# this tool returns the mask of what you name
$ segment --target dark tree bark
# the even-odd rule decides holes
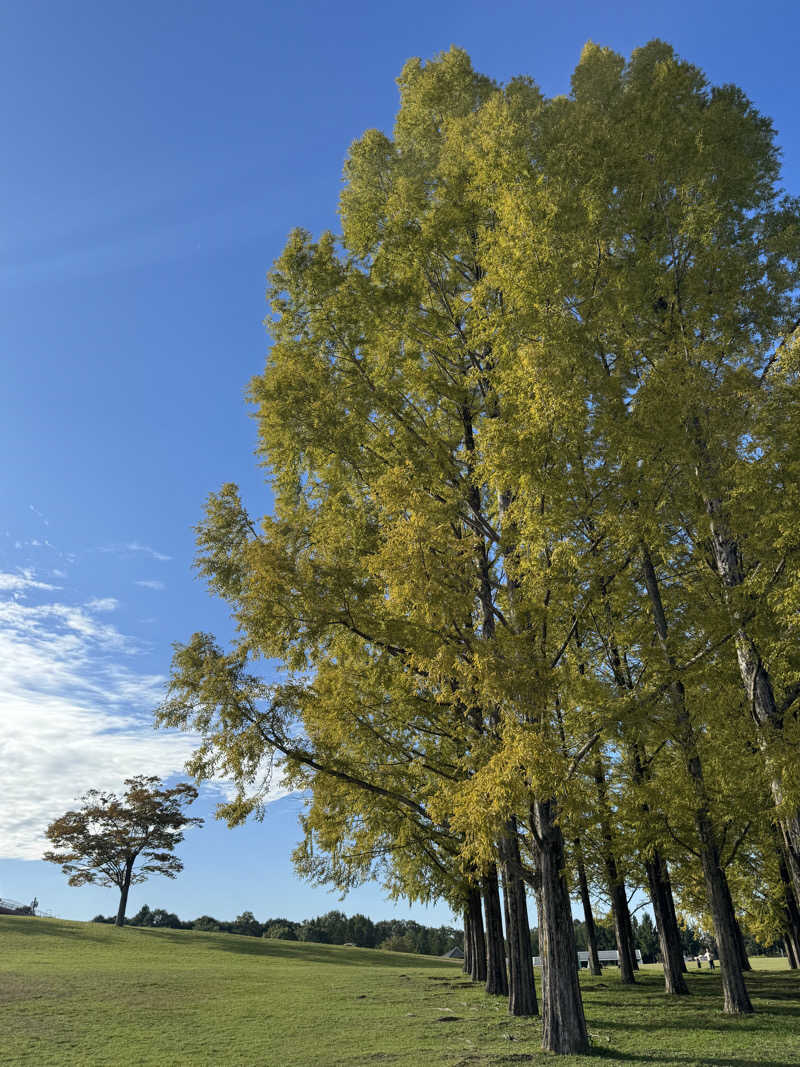
[[[115,921],[115,925],[119,927],[124,926],[127,903],[135,858],[131,858],[126,863],[122,883],[120,886],[120,900],[117,915]]]
[[[600,976],[602,972],[602,967],[599,960],[596,931],[591,904],[582,851],[580,841],[576,841],[575,845],[576,855],[576,867],[578,876],[579,888],[584,915],[584,919],[587,935],[588,960],[590,973],[594,976]]]
[[[619,960],[620,980],[622,984],[633,984],[635,980],[634,971],[627,925],[628,914],[627,897],[623,882],[613,881],[609,870],[608,877],[615,937]],[[607,870],[612,866],[616,873],[616,865],[612,855],[606,861]]]
[[[472,945],[472,937],[471,922],[469,906],[467,905],[464,909],[463,915],[464,935],[464,958],[462,970],[465,974],[471,974],[472,970],[472,956],[473,952]]]
[[[470,928],[471,954],[471,976],[473,981],[485,983],[487,976],[486,944],[483,925],[480,889],[472,887],[469,892],[468,904]]]
[[[683,975],[685,969],[683,952],[672,898],[671,887],[668,880],[666,864],[658,849],[654,849],[652,856],[645,861],[645,866],[658,935],[663,964],[666,993],[677,995],[687,995],[689,991]]]
[[[505,945],[497,869],[496,865],[492,864],[483,880],[482,890],[485,918],[487,953],[487,965],[486,992],[493,995],[507,996],[509,992],[506,964]]]
[[[695,800],[694,821],[700,845],[700,856],[707,896],[718,947],[724,999],[724,1012],[731,1014],[750,1014],[753,1009],[742,974],[734,915],[721,862],[717,837],[710,813],[710,805],[693,727],[686,704],[684,686],[678,678],[669,684],[668,694],[675,718],[679,742]],[[647,548],[642,545],[642,568],[652,612],[655,630],[661,646],[667,668],[674,671],[675,662],[669,647],[667,623],[657,577]]]
[[[668,868],[665,863],[663,871],[664,881],[667,892],[667,902],[670,914],[671,922],[675,930],[678,931],[678,945],[680,950],[681,962],[681,973],[687,973],[687,969],[683,952],[683,948],[680,942],[679,928]]]
[[[539,1011],[533,970],[526,890],[522,874],[516,823],[512,818],[499,844],[503,878],[504,904],[509,965],[509,1011],[512,1015],[523,1016],[537,1015]]]
[[[786,905],[785,910],[785,930],[784,939],[790,968],[797,969],[800,965],[800,908],[795,896],[790,876],[782,849],[778,847],[778,854],[780,874],[783,886]]]
[[[697,471],[709,520],[714,566],[721,583],[734,629],[734,638],[740,676],[753,719],[757,725],[764,748],[768,748],[770,740],[783,732],[784,709],[778,706],[773,682],[754,637],[731,595],[732,591],[744,583],[746,576],[738,541],[732,529],[722,500],[714,488],[718,483],[713,458],[709,452],[699,420],[695,418],[692,423],[697,453]],[[794,812],[780,821],[786,854],[787,865],[793,886],[796,900],[800,901],[800,810],[795,808]],[[784,792],[780,772],[768,766],[772,795],[778,809],[783,806]]]
[[[798,958],[797,950],[787,935],[784,939],[784,947],[790,969],[798,969]]]
[[[666,861],[658,848],[654,847],[651,854],[645,858],[644,863],[655,919],[663,965],[666,993],[674,995],[687,995],[689,991],[683,975],[686,971],[683,952]],[[641,748],[635,741],[632,747],[635,779],[637,783],[642,783],[650,777],[650,762],[645,759]],[[649,803],[643,802],[641,808],[644,818],[648,820],[650,813]]]
[[[627,899],[624,883],[619,876],[613,848],[604,772],[599,758],[595,763],[594,777],[597,791],[602,843],[602,853],[608,891],[611,902],[614,929],[619,961],[620,981],[624,984],[632,984],[635,980],[628,927],[630,923]]]
[[[624,880],[621,880],[621,886],[623,893],[622,921],[626,947],[632,972],[638,971],[639,967],[636,955],[636,946],[631,915],[627,896],[627,892]]]
[[[737,941],[739,953],[740,964],[742,971],[752,971],[752,966],[750,963],[740,925],[734,913],[735,928],[737,935]]]
[[[710,819],[705,812],[700,812],[696,818],[701,844],[701,860],[717,945],[722,976],[725,1012],[731,1014],[750,1014],[753,1010],[742,974],[741,961],[740,933],[730,902],[730,897],[719,860],[719,853]]]
[[[781,824],[781,829],[784,848],[786,866],[789,873],[796,902],[800,905],[800,811],[792,817],[784,820]]]
[[[737,946],[737,952],[741,971],[752,971],[752,967],[749,961],[740,925],[736,916],[728,882],[726,874],[724,877],[724,884],[735,933]]]
[[[542,1045],[545,1050],[563,1054],[581,1054],[589,1051],[589,1043],[579,984],[577,954],[568,888],[564,875],[564,850],[562,833],[556,821],[555,800],[535,800],[531,809],[531,827],[534,838],[538,874],[541,879],[539,922],[540,950],[542,961]]]

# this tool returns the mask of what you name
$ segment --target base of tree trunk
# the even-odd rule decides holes
[[[529,924],[525,883],[522,877],[516,822],[512,819],[500,844],[503,878],[503,895],[509,962],[509,1013],[516,1016],[536,1016],[539,1011],[532,960]]]
[[[568,889],[564,876],[564,851],[561,830],[555,820],[555,801],[534,801],[531,812],[540,887],[536,898],[540,901],[539,924],[542,965],[542,1048],[560,1054],[581,1054],[589,1051],[589,1042],[579,984],[577,952]]]
[[[120,900],[117,915],[115,921],[115,925],[119,927],[124,927],[126,910],[130,884],[130,871],[129,871],[125,882],[122,886],[120,892]]]
[[[635,980],[628,928],[630,923],[626,892],[623,882],[609,885],[615,936],[619,960],[619,974],[621,984],[634,984]]]
[[[675,916],[671,890],[667,874],[666,864],[658,850],[654,850],[652,857],[645,861],[645,865],[653,910],[655,918],[663,964],[666,993],[673,995],[688,995],[689,991],[684,975],[684,959],[679,930]]]
[[[717,848],[711,842],[711,831],[707,820],[701,813],[698,817],[698,833],[701,843],[701,858],[708,902],[710,907],[719,956],[724,1001],[723,1009],[726,1014],[742,1015],[752,1013],[753,1009],[742,973],[738,929],[723,871],[720,865]]]
[[[471,950],[471,977],[474,982],[486,983],[487,967],[486,944],[483,925],[480,889],[472,888],[469,893],[468,904]]]
[[[463,945],[464,949],[464,958],[462,968],[463,973],[471,975],[472,969],[472,956],[473,952],[472,945],[472,937],[470,911],[468,906],[465,906],[463,913],[464,941]]]
[[[584,919],[587,936],[588,962],[589,970],[592,976],[602,976],[602,967],[600,963],[596,932],[582,851],[580,842],[576,840],[576,848],[577,858],[576,862],[580,895],[584,914]]]
[[[509,992],[501,905],[497,869],[492,863],[483,881],[482,893],[484,906],[487,953],[487,963],[486,992],[491,995],[507,996]]]

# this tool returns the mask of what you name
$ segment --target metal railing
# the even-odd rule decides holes
[[[18,901],[0,897],[0,914],[8,914],[22,916],[31,916],[53,918],[53,913],[39,908],[37,904],[36,908],[31,904],[23,904]]]

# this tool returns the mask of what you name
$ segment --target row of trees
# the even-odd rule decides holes
[[[225,921],[206,915],[187,921],[164,909],[144,905],[133,916],[125,919],[125,926],[194,930],[282,940],[340,945],[349,944],[365,948],[382,948],[434,956],[444,955],[453,947],[463,948],[463,931],[449,926],[429,927],[410,920],[384,920],[375,922],[360,913],[349,917],[337,909],[318,917],[298,922],[283,918],[269,918],[260,923],[250,911],[245,911],[232,921]],[[646,911],[641,918],[631,915],[635,950],[639,950],[645,963],[654,963],[661,957],[658,933],[650,915]],[[686,957],[694,957],[709,948],[709,937],[702,930],[685,923],[680,929],[681,948]],[[610,913],[595,920],[594,943],[598,950],[616,949],[613,915]],[[773,943],[764,945],[746,934],[745,938],[747,954],[779,955],[782,949]],[[575,918],[573,922],[577,950],[587,951],[590,940],[586,923]],[[530,931],[531,952],[540,955],[539,927],[532,927]],[[116,916],[94,916],[93,922],[111,924],[116,922]]]
[[[345,888],[376,877],[396,896],[446,900],[465,915],[466,966],[519,1015],[539,1012],[529,951],[527,889],[535,895],[542,959],[542,1046],[557,1053],[583,1053],[589,1046],[578,980],[571,896],[582,902],[591,952],[594,897],[610,900],[623,982],[636,981],[628,892],[642,886],[651,897],[669,994],[686,995],[677,908],[713,932],[721,966],[725,1012],[749,1013],[742,923],[761,936],[783,936],[793,961],[800,962],[800,568],[800,344],[800,211],[781,191],[773,127],[735,86],[716,87],[659,41],[623,57],[587,44],[567,95],[548,100],[528,77],[497,86],[456,49],[426,64],[411,60],[400,76],[401,103],[392,137],[370,130],[349,151],[340,203],[341,235],[294,232],[270,276],[270,357],[250,389],[275,509],[263,518],[251,515],[233,484],[212,495],[198,533],[200,571],[231,608],[238,636],[229,650],[202,632],[175,650],[170,690],[157,721],[202,736],[191,770],[199,780],[217,774],[236,781],[239,794],[220,811],[231,824],[261,813],[276,763],[288,786],[311,792],[295,864],[308,879]],[[268,685],[259,664],[280,663],[280,682]]]
[[[251,912],[245,911],[230,923],[205,915],[193,920],[182,921],[176,914],[144,905],[136,914],[125,920],[129,926],[195,930],[230,933],[247,936],[338,945],[351,944],[366,948],[388,947],[401,951],[438,956],[443,955],[451,948],[463,945],[463,932],[449,926],[429,927],[410,920],[393,919],[375,922],[360,913],[349,917],[336,909],[318,917],[297,922],[283,918],[269,918],[260,923]],[[103,923],[115,922],[114,917],[98,915],[91,921]]]

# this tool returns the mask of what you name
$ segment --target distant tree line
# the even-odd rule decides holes
[[[349,916],[338,910],[298,922],[281,917],[257,921],[251,911],[245,911],[232,921],[223,921],[207,915],[183,922],[175,913],[145,905],[125,923],[137,927],[181,929],[231,933],[245,936],[340,945],[349,944],[364,948],[375,948],[436,956],[441,956],[455,946],[463,949],[463,931],[449,926],[429,927],[410,920],[384,920],[376,922],[361,914]],[[650,914],[646,912],[641,917],[631,916],[635,944],[646,964],[659,960],[658,932]],[[682,924],[680,928],[682,949],[686,957],[694,957],[709,948],[708,936],[690,924]],[[598,950],[616,949],[613,916],[597,918],[595,929]],[[780,955],[782,951],[780,944],[763,944],[745,933],[746,947],[749,955]],[[573,920],[577,951],[587,951],[588,943],[585,921]],[[531,950],[534,955],[540,955],[538,926],[530,929]],[[115,923],[115,917],[98,915],[92,921],[103,923]]]
[[[284,918],[269,918],[260,923],[250,911],[245,911],[232,921],[222,921],[207,914],[185,922],[175,914],[160,908],[152,909],[145,904],[136,914],[126,920],[125,925],[140,927],[191,929],[209,932],[223,932],[247,936],[342,945],[347,943],[366,948],[380,948],[436,956],[442,955],[455,946],[463,947],[463,931],[449,926],[428,927],[411,920],[392,919],[375,922],[360,913],[349,917],[336,909],[321,916],[297,922]],[[91,921],[103,923],[115,923],[115,917],[98,915]]]

